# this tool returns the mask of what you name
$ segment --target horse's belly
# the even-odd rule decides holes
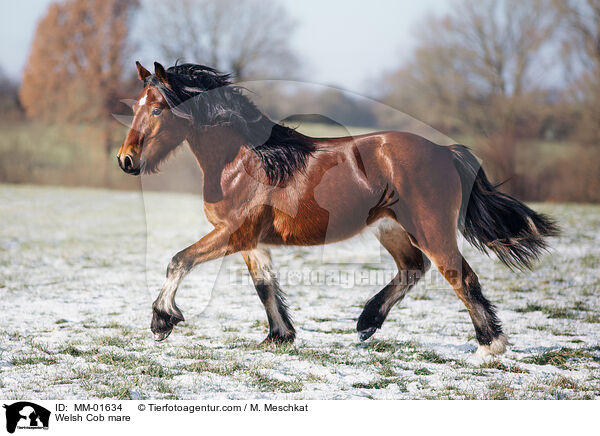
[[[301,203],[298,208],[297,213],[293,216],[274,209],[272,231],[268,232],[263,242],[270,244],[299,245],[319,245],[336,242],[349,238],[361,232],[368,224],[369,209],[373,206],[367,201],[359,201],[356,196],[351,197],[339,197],[325,205],[320,205],[313,201]]]

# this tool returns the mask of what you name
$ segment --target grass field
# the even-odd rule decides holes
[[[510,273],[497,260],[485,257],[466,245],[463,252],[480,276],[486,294],[497,306],[511,344],[503,357],[483,360],[472,356],[476,346],[473,329],[464,307],[435,272],[430,275],[391,313],[382,330],[366,343],[357,342],[355,323],[366,300],[382,287],[376,272],[392,273],[393,263],[368,234],[324,248],[277,248],[273,256],[286,290],[299,336],[294,346],[259,346],[266,335],[266,318],[239,255],[200,266],[182,283],[177,300],[186,318],[164,343],[155,343],[149,330],[150,310],[170,257],[208,231],[200,198],[188,195],[0,185],[0,313],[0,397],[5,399],[112,398],[155,399],[159,398],[394,399],[599,399],[600,390],[600,207],[583,205],[535,205],[559,219],[565,234],[552,241],[552,250],[531,273]],[[330,275],[330,281],[309,283],[293,275],[306,270]]]

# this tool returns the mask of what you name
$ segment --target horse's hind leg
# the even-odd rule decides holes
[[[259,297],[265,308],[269,324],[269,333],[264,342],[293,342],[295,338],[295,331],[290,318],[285,300],[284,295],[272,270],[272,264],[269,250],[265,248],[260,247],[253,250],[241,252],[252,278]]]
[[[501,354],[505,352],[507,341],[502,331],[501,324],[496,314],[495,307],[485,297],[482,293],[481,287],[477,276],[471,268],[464,258],[462,258],[462,275],[463,279],[460,287],[454,289],[457,295],[467,307],[476,331],[476,336],[479,346],[477,352],[480,356]]]
[[[501,324],[496,314],[494,307],[484,296],[477,276],[458,250],[455,239],[444,246],[440,243],[435,249],[430,248],[435,245],[431,239],[422,249],[436,265],[446,280],[450,283],[459,299],[465,304],[474,325],[476,336],[479,346],[476,354],[481,356],[501,354],[505,351],[507,342],[502,330]]]
[[[390,225],[389,219],[379,227],[377,236],[380,242],[393,257],[398,268],[398,272],[394,279],[378,293],[367,302],[358,320],[357,329],[360,341],[364,341],[374,334],[382,325],[392,307],[403,299],[408,292],[426,272],[430,265],[429,261],[420,250],[413,246],[407,234],[400,225],[394,222]]]

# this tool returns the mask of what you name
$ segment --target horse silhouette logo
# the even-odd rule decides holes
[[[16,428],[23,429],[48,429],[49,425],[49,420],[51,412],[45,408],[34,403],[28,402],[17,402],[10,405],[2,405],[6,410],[6,428],[9,433],[14,433]]]

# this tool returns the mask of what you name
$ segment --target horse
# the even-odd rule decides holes
[[[214,229],[192,245],[175,254],[167,267],[166,279],[152,306],[151,330],[157,341],[165,340],[184,317],[174,300],[180,283],[195,265],[236,253],[242,255],[266,313],[270,329],[264,343],[292,343],[297,335],[284,296],[273,270],[269,246],[314,246],[345,240],[372,226],[380,242],[393,258],[399,272],[391,282],[367,301],[357,323],[358,340],[365,341],[381,328],[390,311],[434,264],[467,308],[475,330],[478,355],[502,354],[508,344],[494,306],[483,294],[479,279],[458,248],[457,232],[461,231],[466,240],[485,253],[493,252],[510,269],[531,269],[534,261],[548,248],[547,238],[560,232],[552,218],[533,210],[515,198],[499,191],[488,179],[475,156],[463,145],[441,146],[413,133],[385,131],[350,137],[318,138],[307,136],[266,116],[248,97],[244,89],[232,83],[231,76],[204,65],[180,64],[166,69],[156,61],[154,75],[136,61],[139,78],[144,86],[133,107],[133,122],[116,157],[121,170],[132,175],[157,172],[161,163],[186,141],[202,171],[204,212]]]

